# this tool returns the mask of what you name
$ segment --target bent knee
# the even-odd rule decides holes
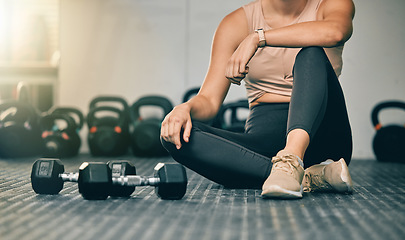
[[[305,47],[300,50],[296,57],[296,61],[301,59],[304,58],[308,58],[312,59],[318,57],[325,57],[326,55],[324,49],[321,47],[315,46],[311,46],[309,47]]]

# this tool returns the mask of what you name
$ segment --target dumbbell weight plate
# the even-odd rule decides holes
[[[39,159],[34,162],[32,169],[31,176],[31,181],[32,187],[35,192],[39,194],[58,194],[63,187],[64,182],[58,175],[64,172],[64,165],[60,160],[56,159]]]
[[[136,169],[134,165],[128,161],[122,160],[112,160],[114,161],[109,161],[107,164],[109,168],[111,171],[111,176],[117,178],[121,176],[132,175],[136,175]],[[135,191],[135,187],[133,186],[128,186],[112,185],[110,190],[110,194],[108,194],[112,197],[128,197]]]
[[[93,163],[84,162],[79,168],[79,176],[78,183],[79,191],[85,199],[90,200],[104,200],[108,197],[112,183],[111,172],[108,166],[104,163],[99,162]]]
[[[182,165],[173,163],[158,163],[154,169],[155,173],[154,176],[160,179],[160,183],[156,185],[155,190],[156,193],[160,198],[170,200],[177,200],[181,199],[185,195],[187,188],[187,177],[185,168]]]

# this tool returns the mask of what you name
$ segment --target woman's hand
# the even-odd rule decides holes
[[[161,137],[166,141],[175,144],[177,149],[181,149],[181,137],[182,137],[185,142],[189,141],[190,134],[192,125],[190,113],[190,109],[184,103],[175,107],[164,119],[161,126]],[[184,129],[183,136],[181,134],[181,129]]]
[[[248,68],[247,64],[253,56],[257,50],[259,41],[257,33],[252,33],[247,36],[239,45],[238,47],[232,55],[227,64],[226,69],[225,75],[231,82],[235,84],[240,85],[241,80],[243,80],[248,72]]]

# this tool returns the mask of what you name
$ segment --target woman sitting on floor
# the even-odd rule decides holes
[[[354,5],[352,0],[257,0],[241,7],[224,18],[217,29],[213,41],[210,65],[202,87],[198,94],[187,102],[177,106],[167,115],[162,123],[161,133],[162,143],[176,161],[212,180],[227,187],[242,188],[262,188],[262,197],[301,198],[303,190],[335,190],[341,192],[352,192],[352,185],[347,166],[351,160],[352,150],[352,136],[343,93],[338,80],[342,67],[342,53],[344,44],[352,35],[352,20],[354,16]],[[247,120],[244,133],[236,133],[214,128],[197,121],[210,119],[215,116],[224,100],[231,83],[239,85],[244,80],[251,111]]]

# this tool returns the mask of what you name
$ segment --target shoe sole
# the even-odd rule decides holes
[[[263,198],[270,198],[289,199],[295,199],[302,198],[302,196],[303,190],[301,185],[301,191],[293,191],[282,188],[276,185],[273,185],[263,190],[261,194]]]

